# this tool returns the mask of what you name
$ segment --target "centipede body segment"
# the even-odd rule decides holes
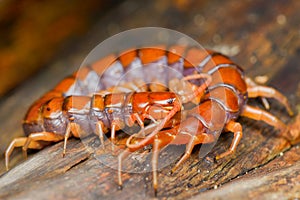
[[[141,128],[140,132],[132,135],[128,138],[126,144],[127,148],[119,156],[118,183],[121,188],[123,184],[121,176],[122,160],[131,153],[151,144],[153,153],[152,161],[153,179],[153,186],[156,193],[158,187],[157,172],[158,155],[161,149],[170,144],[186,145],[186,150],[184,154],[171,170],[174,171],[189,157],[195,145],[214,142],[218,139],[217,131],[228,131],[234,134],[233,140],[228,150],[215,158],[220,159],[235,152],[243,133],[241,124],[235,120],[241,115],[256,120],[261,120],[277,129],[284,131],[286,127],[279,119],[264,110],[247,105],[248,98],[260,97],[265,98],[275,98],[286,107],[289,114],[293,114],[286,97],[273,88],[257,85],[246,76],[241,68],[226,56],[213,51],[175,45],[169,46],[146,47],[127,50],[116,55],[110,55],[82,68],[77,72],[61,81],[58,85],[34,102],[28,110],[23,122],[23,128],[26,137],[15,138],[8,147],[5,153],[6,166],[8,170],[10,156],[15,147],[21,147],[25,153],[29,149],[41,149],[49,142],[56,142],[64,140],[64,147],[63,154],[66,153],[68,138],[72,136],[77,137],[83,137],[93,133],[99,136],[100,142],[104,144],[104,136],[109,130],[111,134],[111,140],[114,145],[116,138],[116,132],[126,126],[131,127],[135,124]],[[145,126],[145,119],[151,120],[150,125]],[[194,106],[192,108],[184,106],[190,103]],[[180,112],[184,114],[178,118]]]

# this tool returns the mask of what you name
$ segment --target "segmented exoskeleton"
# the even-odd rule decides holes
[[[20,137],[13,140],[6,151],[6,165],[8,169],[9,157],[15,147],[22,146],[25,153],[28,148],[39,149],[45,146],[44,141],[53,142],[64,140],[64,155],[66,150],[67,139],[71,136],[80,137],[93,133],[99,135],[102,144],[104,135],[110,128],[113,144],[115,139],[115,131],[137,123],[141,128],[140,132],[129,137],[126,144],[127,148],[119,157],[119,185],[122,186],[121,173],[121,162],[129,153],[153,143],[153,156],[152,160],[153,172],[153,186],[156,192],[157,186],[157,162],[159,150],[169,144],[187,144],[185,155],[178,161],[173,170],[188,158],[195,144],[214,142],[217,138],[216,131],[226,130],[234,133],[233,141],[229,150],[216,157],[219,159],[234,152],[242,136],[242,127],[236,120],[239,115],[262,121],[281,130],[285,130],[285,125],[279,120],[267,112],[247,105],[247,99],[257,97],[273,97],[280,101],[287,109],[290,115],[292,111],[285,97],[275,89],[269,87],[257,85],[244,75],[243,70],[227,57],[217,52],[195,48],[188,48],[181,46],[156,46],[129,50],[122,52],[118,55],[110,55],[90,65],[83,67],[77,72],[61,81],[58,85],[35,102],[29,109],[23,121],[23,126],[26,137]],[[182,123],[173,115],[186,110]],[[144,119],[149,119],[154,122],[144,129]],[[194,103],[192,109],[186,109],[185,105],[190,102]]]
[[[287,130],[285,124],[277,118],[264,110],[247,105],[248,98],[263,97],[265,108],[270,107],[264,98],[275,98],[285,106],[289,114],[293,116],[293,111],[289,105],[287,98],[275,89],[270,87],[257,85],[249,78],[244,76],[243,70],[226,56],[216,52],[210,51],[206,54],[199,50],[194,50],[193,59],[192,63],[195,67],[189,74],[203,74],[211,75],[212,80],[207,86],[204,93],[197,94],[200,100],[200,104],[187,112],[186,119],[176,126],[166,130],[162,130],[164,123],[149,127],[148,133],[145,137],[139,133],[130,136],[126,143],[127,149],[119,155],[118,176],[118,182],[120,187],[122,187],[121,171],[122,165],[122,160],[132,152],[136,151],[149,144],[153,145],[152,165],[153,175],[153,187],[156,194],[157,186],[157,167],[159,151],[170,143],[179,145],[186,144],[186,149],[185,153],[172,169],[172,173],[189,157],[195,145],[203,143],[211,143],[216,141],[220,130],[230,131],[234,133],[234,138],[228,151],[216,156],[216,159],[220,159],[235,152],[242,136],[242,127],[240,123],[235,121],[239,116],[243,116],[257,120],[261,120],[270,125],[278,129],[282,132]]]
[[[136,121],[143,130],[144,125],[143,122],[147,118],[153,121],[157,120],[166,119],[169,121],[174,114],[181,109],[181,101],[186,102],[193,101],[194,96],[190,94],[177,96],[175,93],[168,91],[167,82],[174,87],[174,91],[186,93],[187,83],[180,81],[177,77],[183,77],[183,75],[192,65],[187,62],[176,53],[168,52],[159,47],[148,47],[139,49],[125,51],[119,54],[119,56],[111,55],[105,57],[90,65],[85,66],[72,75],[64,79],[50,91],[45,94],[30,107],[23,121],[23,127],[26,137],[15,138],[10,144],[5,153],[7,170],[10,156],[15,147],[22,147],[25,154],[28,148],[37,149],[41,149],[49,142],[55,142],[64,140],[64,147],[63,156],[65,153],[67,140],[70,136],[83,137],[88,134],[95,133],[99,136],[102,143],[104,134],[111,128],[111,137],[114,142],[115,131],[121,129],[126,125],[131,127]],[[211,81],[211,77],[206,74],[199,74],[182,78],[182,80],[187,79],[196,79],[200,80],[201,84],[193,89],[193,94],[198,94],[203,93],[206,86]],[[166,73],[158,74],[153,72],[161,71],[164,72],[167,66],[172,69],[171,73]],[[126,73],[126,79],[121,82],[117,85],[121,77]],[[173,46],[173,50],[185,49],[183,47],[177,46]]]

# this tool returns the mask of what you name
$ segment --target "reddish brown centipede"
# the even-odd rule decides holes
[[[142,129],[142,133],[132,135],[127,141],[127,148],[119,157],[119,185],[122,186],[121,173],[121,161],[129,153],[137,150],[149,144],[153,144],[153,188],[157,191],[157,158],[160,149],[170,143],[187,145],[185,154],[177,163],[173,169],[174,171],[190,154],[195,144],[212,142],[216,140],[215,130],[222,130],[225,124],[225,129],[234,133],[234,138],[229,150],[218,156],[219,159],[234,152],[242,136],[241,125],[234,120],[240,115],[258,120],[262,120],[278,129],[285,129],[285,125],[278,119],[265,111],[246,105],[248,98],[260,97],[272,97],[278,99],[287,109],[290,115],[292,112],[286,98],[282,94],[270,87],[256,85],[243,75],[242,69],[225,56],[217,52],[201,50],[197,48],[187,48],[180,46],[173,46],[167,47],[159,46],[128,50],[118,56],[110,55],[89,66],[83,67],[80,71],[61,81],[58,85],[35,102],[29,109],[23,122],[23,127],[26,137],[15,138],[10,144],[5,153],[7,169],[9,162],[9,157],[15,147],[23,147],[24,153],[28,148],[39,149],[44,147],[44,142],[55,142],[64,140],[64,155],[65,153],[67,140],[70,136],[79,137],[92,133],[98,134],[102,143],[104,133],[111,128],[111,139],[115,140],[115,131],[120,129],[126,125],[131,127],[136,121]],[[187,117],[180,126],[177,119],[172,117],[178,112],[183,110],[182,104],[192,102],[199,104],[187,112]],[[144,121],[146,118],[157,121],[151,133],[144,133]],[[182,81],[169,71],[163,71],[162,75],[150,71],[162,71],[161,66],[167,66],[183,76]],[[114,88],[115,81],[128,72],[127,81]],[[166,90],[167,83],[173,92]],[[192,92],[186,92],[187,88],[191,88]],[[218,118],[211,117],[214,112]],[[96,81],[100,75],[102,76],[100,81]],[[124,93],[133,90],[138,92]],[[161,131],[164,127],[171,128]],[[191,82],[181,82],[187,79]],[[97,95],[92,93],[98,91]],[[134,69],[134,74],[130,72]]]
[[[171,74],[167,77],[156,77],[156,73],[151,79],[155,79],[152,83],[147,86],[141,76],[141,70],[153,70],[153,66],[160,68],[162,64],[174,65],[182,72],[184,68],[183,60],[178,55],[161,49],[151,47],[138,50],[130,50],[123,53],[118,58],[112,55],[108,56],[89,66],[84,67],[79,71],[61,81],[54,89],[45,94],[30,107],[23,121],[23,127],[26,137],[20,137],[13,140],[10,144],[5,153],[6,166],[8,170],[9,158],[14,148],[21,146],[26,155],[27,148],[39,149],[46,145],[45,141],[50,142],[54,142],[65,140],[63,155],[65,154],[67,139],[72,135],[76,137],[83,136],[95,132],[103,143],[103,134],[109,129],[111,129],[111,135],[113,141],[115,137],[115,131],[120,129],[125,125],[131,126],[136,122],[143,128],[143,122],[146,117],[152,120],[159,120],[163,118],[170,120],[173,115],[181,109],[181,104],[173,92],[162,92],[167,89],[160,83],[168,78],[173,78]],[[134,74],[129,74],[127,82],[114,88],[114,77],[117,81],[119,77],[112,73],[118,70],[124,73],[137,65],[145,67],[138,69],[135,68]],[[193,93],[199,94],[204,92],[205,85],[211,81],[211,76],[204,74],[198,74],[197,77],[191,79],[203,79],[203,84],[195,89]],[[183,96],[182,101],[187,102],[192,100],[193,95]],[[117,92],[132,91],[134,90],[139,91],[136,93],[115,93]],[[170,63],[165,63],[167,59],[161,59],[162,56],[167,56]],[[184,49],[179,46],[175,46],[171,48],[179,50]],[[175,78],[175,82],[170,81],[170,84],[178,84]],[[192,66],[189,63],[185,62],[188,68]],[[96,90],[98,94],[87,95],[92,93]],[[102,75],[101,81],[95,81],[101,76]],[[108,66],[107,70],[104,73],[104,69]],[[115,94],[110,94],[113,90]],[[90,120],[90,124],[85,123]],[[148,63],[152,66],[146,66]]]

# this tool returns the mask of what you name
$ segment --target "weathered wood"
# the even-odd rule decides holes
[[[262,199],[292,199],[300,197],[300,176],[299,172],[300,166],[300,150],[299,146],[295,146],[280,154],[268,163],[265,164],[251,170],[245,174],[240,175],[223,186],[219,187],[216,189],[201,193],[193,198],[191,199]],[[295,120],[290,126],[291,130],[299,137],[300,131],[300,115],[298,115]]]
[[[267,1],[258,1],[237,2],[232,0],[221,3],[217,1],[210,1],[198,3],[171,6],[169,2],[164,4],[135,1],[127,1],[119,7],[99,21],[99,27],[94,27],[95,35],[105,38],[103,31],[103,24],[108,24],[110,33],[142,25],[154,25],[174,28],[194,37],[205,46],[224,51],[232,55],[235,60],[244,68],[250,77],[264,75],[268,77],[267,84],[276,87],[289,98],[295,110],[299,110],[300,89],[298,76],[294,76],[299,72],[298,62],[300,43],[298,25],[300,2],[296,0],[292,1],[274,1],[271,6]],[[160,169],[158,197],[181,199],[192,197],[209,199],[216,198],[224,199],[257,198],[270,198],[274,196],[285,198],[299,197],[299,163],[298,148],[290,144],[285,137],[280,137],[278,132],[262,122],[242,118],[238,120],[243,124],[244,135],[235,155],[214,162],[213,157],[229,148],[232,137],[231,133],[223,134],[211,152],[203,159],[198,158],[199,147],[194,152],[189,160],[172,175],[168,174],[175,162]],[[116,178],[116,157],[110,154],[108,140],[106,151],[100,150],[91,153],[85,150],[98,145],[98,139],[94,136],[85,139],[85,146],[79,140],[73,139],[68,143],[67,157],[61,159],[62,147],[62,142],[31,155],[28,160],[21,163],[20,153],[14,157],[11,170],[0,177],[0,198],[10,199],[39,197],[46,199],[62,199],[67,198],[90,199],[130,199],[153,198],[152,181],[152,173],[123,173],[124,187],[122,191],[117,189]],[[20,112],[24,113],[30,101],[43,93],[48,88],[29,88],[33,86],[28,84],[1,102],[1,108],[5,113],[0,113],[1,127],[10,126],[10,131],[2,131],[1,140],[1,153],[12,138],[21,134],[20,127],[16,128],[15,124]],[[292,132],[296,141],[300,133],[299,117],[293,122],[284,109],[278,102],[270,99],[271,107],[270,112],[287,123],[291,123]],[[138,159],[132,157],[124,163],[128,168],[141,170],[148,169],[149,156]],[[175,159],[177,151],[182,151],[183,147],[170,146],[167,152],[174,152],[174,155],[163,152],[160,157],[160,162]],[[49,70],[49,74],[41,74],[35,83],[42,83],[59,73]],[[24,104],[20,103],[20,98],[30,91],[36,91]],[[261,106],[259,100],[251,100],[249,104]],[[1,160],[0,170],[4,171],[3,160]],[[95,36],[88,36],[96,41],[100,40]],[[51,79],[52,83],[48,87],[56,81]],[[134,13],[132,9],[139,11]],[[268,188],[266,184],[273,186]]]
[[[213,190],[199,194],[191,199],[292,199],[296,199],[300,197],[300,191],[299,193],[300,185],[300,173],[299,175],[300,163],[298,162],[293,165],[289,167],[273,172],[266,174],[261,174],[245,178],[238,179],[229,183],[218,189]]]

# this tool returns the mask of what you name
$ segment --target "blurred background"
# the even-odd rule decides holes
[[[33,75],[51,65],[56,61],[69,55],[79,54],[78,61],[71,63],[78,66],[69,66],[74,70],[78,69],[82,60],[94,46],[110,36],[129,29],[146,26],[158,26],[173,29],[185,33],[198,41],[206,47],[216,49],[232,56],[237,55],[240,51],[241,46],[246,47],[251,53],[246,60],[242,59],[242,63],[253,64],[259,64],[259,57],[264,55],[273,48],[282,58],[288,51],[287,46],[280,47],[281,37],[292,31],[287,24],[293,25],[297,17],[287,19],[287,15],[292,7],[299,7],[297,1],[274,1],[272,5],[258,0],[247,0],[242,2],[230,1],[225,2],[202,0],[167,0],[161,1],[157,0],[149,1],[127,0],[93,0],[85,1],[37,0],[0,0],[0,97],[7,93]],[[280,31],[272,35],[272,30],[280,27]],[[260,43],[265,43],[265,47],[255,46]],[[266,72],[262,69],[257,74]],[[259,52],[253,52],[259,48]]]
[[[77,0],[73,1],[47,0],[40,1],[36,0],[26,0],[22,1],[14,0],[2,0],[0,3],[0,84],[0,96],[2,96],[42,68],[47,67],[52,59],[59,56],[72,47],[77,40],[89,31],[91,26],[96,23],[98,18],[104,15],[107,11],[121,2],[120,0],[104,1],[93,0],[87,1],[81,1]]]
[[[51,0],[24,0],[20,1],[14,0],[0,0],[0,7],[0,91],[0,97],[7,93],[34,74],[54,62],[54,60],[66,56],[75,49],[90,50],[100,42],[106,38],[123,30],[143,26],[166,26],[169,28],[179,29],[184,23],[184,15],[193,3],[192,1],[182,0],[152,1],[116,0],[97,0],[81,1],[77,0],[71,1]],[[196,17],[196,23],[201,23],[202,17]],[[94,34],[94,38],[87,39],[89,34]],[[141,10],[141,6],[144,7],[144,15]],[[109,20],[106,16],[113,17]]]

